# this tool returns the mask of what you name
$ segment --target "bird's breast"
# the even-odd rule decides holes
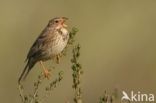
[[[65,29],[61,29],[59,32],[58,30],[53,40],[50,44],[50,47],[48,51],[49,51],[50,55],[53,55],[51,56],[56,55],[62,52],[65,47],[66,47],[69,37],[68,31]]]

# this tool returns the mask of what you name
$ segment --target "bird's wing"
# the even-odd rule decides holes
[[[43,52],[41,52],[45,50],[45,47],[46,49],[48,45],[47,45],[49,41],[50,43],[51,38],[53,38],[54,34],[55,33],[51,32],[55,30],[48,31],[50,30],[47,30],[47,28],[45,28],[36,40],[30,49],[27,56],[27,59],[29,59],[33,57],[41,55]]]

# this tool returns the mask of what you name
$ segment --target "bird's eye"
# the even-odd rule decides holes
[[[55,23],[58,23],[60,21],[56,20]]]

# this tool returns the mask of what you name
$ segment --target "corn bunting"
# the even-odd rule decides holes
[[[66,46],[69,38],[69,34],[67,28],[66,30],[67,24],[66,26],[65,21],[68,19],[65,17],[56,17],[49,21],[48,25],[46,27],[41,33],[32,46],[29,51],[26,59],[27,63],[22,73],[19,78],[18,83],[20,83],[22,79],[25,79],[28,74],[33,67],[37,62],[39,62],[44,71],[44,73],[45,77],[49,78],[49,72],[47,68],[45,68],[44,64],[43,66],[43,62],[48,60],[53,59],[63,51],[63,50]]]

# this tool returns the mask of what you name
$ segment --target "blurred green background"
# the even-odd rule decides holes
[[[156,0],[83,0],[0,0],[0,62],[1,66],[0,79],[0,103],[20,103],[19,93],[17,87],[17,80],[25,65],[24,61],[30,47],[36,38],[47,24],[50,19],[57,16],[65,16],[69,18],[68,24],[69,26],[69,30],[73,27],[77,27],[79,31],[75,39],[82,45],[81,53],[81,57],[80,61],[83,65],[84,73],[82,80],[83,98],[85,103],[96,103],[105,90],[109,92],[113,91],[114,88],[118,88],[120,95],[122,90],[129,91],[133,90],[137,92],[140,91],[143,93],[156,93],[156,39]],[[46,101],[46,103],[54,102],[59,103],[64,103],[68,100],[71,101],[73,97],[73,91],[71,88],[72,82],[70,64],[70,53],[69,51],[67,57],[62,59],[60,65],[56,65],[58,69],[53,71],[52,78],[62,69],[64,72],[64,78],[60,85],[53,91],[51,96]],[[37,64],[29,75],[24,84],[31,93],[32,80],[33,82],[41,70],[38,64]],[[52,60],[46,63],[49,68],[53,66]]]

